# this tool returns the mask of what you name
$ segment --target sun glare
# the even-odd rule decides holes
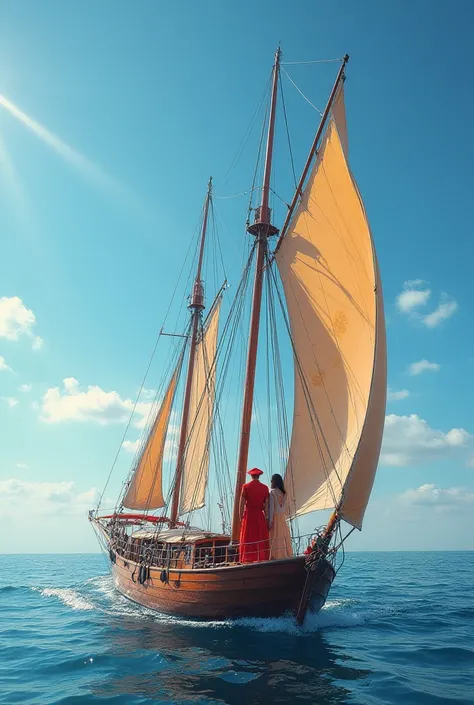
[[[136,194],[113,177],[108,174],[100,167],[90,160],[31,117],[0,93],[0,105],[61,157],[64,161],[70,165],[89,183],[116,200],[133,208],[148,218],[154,217],[147,206],[143,204]],[[4,148],[0,157],[3,161],[2,156],[5,152]]]

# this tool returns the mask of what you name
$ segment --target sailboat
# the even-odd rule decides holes
[[[193,618],[211,619],[292,614],[300,625],[309,612],[317,612],[324,604],[336,574],[347,537],[354,529],[361,529],[380,455],[386,403],[386,341],[382,289],[375,249],[364,205],[349,165],[344,85],[348,56],[343,59],[283,224],[274,226],[269,201],[281,54],[278,48],[273,63],[260,204],[246,230],[254,239],[243,276],[222,331],[219,324],[224,285],[205,316],[203,263],[212,197],[211,181],[204,202],[196,271],[188,306],[189,317],[157,406],[113,511],[104,515],[97,506],[88,516],[109,559],[116,589],[126,597],[158,612]],[[278,448],[283,463],[292,532],[293,556],[248,563],[240,562],[239,542],[241,525],[239,502],[248,469],[264,291],[268,300],[281,306],[283,326],[290,344],[293,367],[293,419],[287,447]],[[243,282],[252,288],[235,480],[222,488],[223,497],[232,507],[232,519],[218,531],[193,525],[192,516],[205,506],[214,438],[223,432],[219,411],[226,355],[230,355]],[[179,405],[179,436],[173,476],[166,497],[163,486],[163,466],[171,417]],[[326,509],[326,524],[304,536],[294,530],[299,517]],[[273,375],[281,375],[277,344],[273,344]],[[280,398],[279,413],[284,417],[287,400]],[[236,436],[238,419],[229,430]]]

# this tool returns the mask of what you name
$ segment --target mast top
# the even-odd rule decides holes
[[[267,139],[261,205],[255,211],[255,222],[248,227],[248,232],[253,235],[266,238],[275,235],[280,231],[271,222],[271,211],[269,205],[270,182],[272,163],[274,135],[275,127],[278,84],[280,69],[280,63],[281,51],[279,44],[274,56],[271,102]]]
[[[195,311],[201,311],[205,308],[204,299],[204,289],[201,277],[205,243],[209,210],[209,206],[212,195],[212,175],[208,182],[208,187],[204,205],[203,221],[202,224],[199,255],[197,270],[190,303],[189,308]]]

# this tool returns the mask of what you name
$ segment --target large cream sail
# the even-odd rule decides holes
[[[142,452],[140,456],[131,481],[123,501],[124,506],[131,509],[142,510],[158,509],[165,506],[162,487],[162,469],[165,444],[171,413],[173,401],[181,367],[182,356],[174,372]]]
[[[205,328],[195,350],[195,359],[190,404],[187,445],[185,454],[180,497],[180,515],[196,510],[204,506],[209,466],[210,440],[214,412],[216,367],[215,358],[218,335],[218,324],[222,297],[220,295],[210,312]]]
[[[385,412],[386,378],[385,328],[381,286],[372,238],[362,200],[346,160],[347,148],[343,94],[341,90],[316,161],[299,204],[277,253],[276,258],[285,292],[295,356],[295,387],[293,427],[287,469],[287,484],[293,499],[292,515],[300,515],[319,509],[338,508],[340,516],[360,529],[373,482],[379,457]]]

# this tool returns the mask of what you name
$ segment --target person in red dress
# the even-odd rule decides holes
[[[241,563],[249,563],[269,560],[269,549],[268,506],[269,490],[267,486],[260,482],[260,477],[263,473],[259,468],[253,468],[247,473],[252,477],[251,481],[243,485],[241,494],[240,505],[241,528],[240,537],[240,547],[239,558]]]

